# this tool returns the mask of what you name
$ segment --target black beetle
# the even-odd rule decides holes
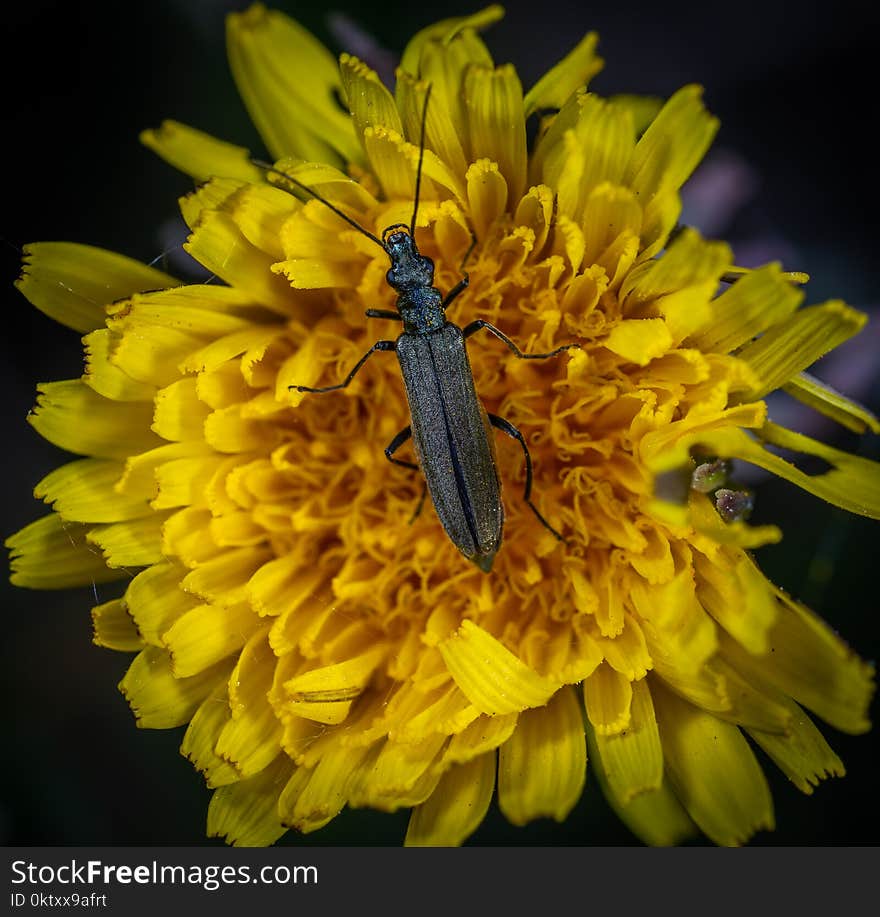
[[[395,224],[385,229],[381,240],[304,184],[267,163],[253,162],[308,193],[383,248],[392,263],[385,277],[398,294],[395,311],[368,309],[366,316],[403,322],[403,331],[396,340],[379,340],[364,354],[341,383],[319,388],[295,385],[289,387],[299,392],[324,393],[346,388],[370,356],[377,351],[395,351],[399,360],[409,405],[411,424],[397,434],[385,450],[388,460],[400,466],[422,471],[427,489],[443,527],[459,550],[485,572],[489,572],[501,543],[504,517],[499,481],[490,439],[491,425],[516,439],[524,450],[526,465],[524,499],[540,521],[560,542],[565,540],[546,520],[531,501],[532,461],[523,435],[511,422],[485,411],[478,399],[464,341],[483,327],[504,342],[521,359],[545,359],[580,345],[569,343],[544,354],[525,354],[502,332],[490,323],[479,319],[462,328],[446,320],[445,309],[468,286],[468,273],[444,296],[433,286],[434,262],[419,252],[414,235],[418,207],[429,87],[422,115],[420,149],[411,225]],[[412,437],[419,464],[395,458],[394,453]],[[476,239],[462,261],[463,269]]]

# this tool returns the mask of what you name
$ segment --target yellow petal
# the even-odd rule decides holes
[[[638,310],[660,298],[689,287],[697,287],[706,291],[707,297],[714,291],[721,276],[732,262],[732,253],[727,243],[704,240],[697,231],[686,227],[672,242],[662,257],[645,261],[632,271],[620,291],[628,313]]]
[[[553,191],[545,185],[538,185],[529,189],[517,206],[514,221],[517,226],[523,226],[531,230],[534,234],[534,251],[539,254],[544,246],[553,217],[554,201]]]
[[[604,60],[595,53],[599,34],[590,31],[567,55],[538,80],[525,96],[524,103],[524,114],[527,118],[536,111],[543,109],[559,109],[575,90],[586,87],[589,82],[604,66]]]
[[[446,740],[445,736],[435,735],[417,743],[400,743],[389,740],[384,743],[369,768],[362,771],[356,784],[352,787],[351,804],[358,807],[369,806],[391,812],[403,806],[412,806],[425,801],[431,794],[439,781],[439,771],[433,766]]]
[[[463,130],[457,128],[450,111],[436,92],[432,92],[431,101],[428,107],[425,128],[425,149],[433,151],[454,175],[463,176],[467,168],[467,162],[462,144],[464,139]],[[402,133],[410,143],[419,144],[427,90],[430,84],[424,80],[420,80],[398,67],[396,89],[397,103],[403,117]]]
[[[642,527],[642,534],[646,537],[645,548],[642,552],[633,555],[630,561],[635,571],[647,582],[653,584],[667,582],[674,576],[674,562],[671,551],[669,538],[658,528],[649,524]]]
[[[595,772],[607,801],[618,816],[637,837],[647,844],[654,846],[673,846],[700,833],[679,801],[671,787],[668,778],[663,777],[660,786],[655,789],[648,789],[631,798],[625,805],[618,796],[618,790],[610,783],[594,731],[587,723],[586,734],[589,755],[596,765]],[[657,739],[657,749],[662,769],[662,753]],[[605,741],[618,741],[619,737]]]
[[[638,241],[638,254],[644,258],[655,257],[665,246],[672,232],[679,223],[682,207],[679,191],[663,190],[650,199],[643,207],[643,219],[642,228]],[[700,315],[694,323],[695,328],[706,322],[706,315]]]
[[[344,172],[322,162],[303,162],[294,158],[282,158],[276,164],[277,172],[270,173],[271,180],[305,202],[307,208],[313,200],[312,196],[293,184],[284,182],[284,176],[295,178],[300,183],[347,212],[359,223],[363,223],[364,214],[376,207],[377,201],[371,192]],[[313,210],[312,219],[321,216],[326,220],[336,220],[329,225],[341,226],[339,215],[331,216],[332,212],[319,202],[311,203]]]
[[[768,733],[783,735],[790,728],[791,710],[777,699],[777,693],[758,686],[751,678],[745,677],[731,664],[722,650],[721,654],[707,665],[708,671],[716,676],[726,709],[716,713],[721,718],[739,726],[758,729]]]
[[[136,294],[107,308],[111,328],[119,332],[131,328],[139,330],[152,325],[184,331],[207,340],[242,329],[250,328],[254,322],[270,320],[274,317],[258,304],[246,291],[209,283],[203,283]],[[262,196],[280,193],[268,188],[252,188],[253,193]]]
[[[210,511],[204,508],[186,507],[170,516],[166,521],[163,533],[163,552],[168,556],[174,556],[188,567],[195,567],[218,555],[222,549],[211,539],[209,526],[211,517]]]
[[[209,788],[214,788],[234,783],[240,779],[239,775],[231,765],[216,754],[215,749],[217,738],[230,717],[227,695],[227,685],[220,680],[215,689],[202,703],[193,715],[185,733],[180,749],[181,754],[185,756],[204,777]]]
[[[525,190],[526,176],[526,138],[522,88],[515,70],[510,64],[495,69],[473,66],[465,74],[464,92],[470,142],[470,160],[488,159],[496,163],[508,187],[510,199],[518,201]]]
[[[230,215],[219,211],[204,211],[183,248],[209,271],[233,286],[253,296],[258,302],[275,311],[289,315],[296,311],[296,300],[288,284],[271,270],[272,258],[249,242],[244,236]]]
[[[298,600],[292,603],[288,610],[279,616],[270,633],[270,642],[278,656],[296,649],[313,653],[315,641],[326,623],[333,613],[333,604],[308,588],[309,579],[305,575],[300,581],[303,592]],[[322,572],[313,582],[323,584],[326,575]]]
[[[583,682],[584,700],[587,716],[599,736],[606,736],[619,734],[628,729],[631,717],[631,705],[633,697],[633,682],[610,667],[607,663],[603,663]]]
[[[418,147],[405,141],[401,135],[380,127],[372,127],[365,130],[364,140],[370,162],[381,185],[389,199],[401,198],[407,201],[405,209],[399,216],[389,211],[383,222],[388,225],[393,222],[410,221],[411,209],[409,202],[413,199],[420,152]],[[422,157],[422,179],[419,198],[423,201],[445,197],[437,187],[448,189],[461,201],[464,197],[460,177],[456,175],[431,150],[425,150]]]
[[[546,707],[528,710],[520,715],[513,736],[500,748],[498,770],[498,800],[501,811],[513,825],[522,825],[541,816],[551,817],[560,822],[565,819],[580,797],[586,777],[587,756],[581,708],[573,688],[564,687],[554,695]]]
[[[740,406],[727,410],[714,411],[708,416],[695,410],[685,417],[660,426],[644,435],[640,442],[639,451],[640,457],[647,467],[657,475],[667,472],[677,472],[682,468],[694,469],[690,451],[696,443],[711,439],[711,451],[705,454],[716,454],[721,457],[732,457],[725,449],[735,449],[746,435],[742,430],[730,427],[759,428],[766,420],[766,406],[762,401],[752,405]]]
[[[464,763],[488,751],[492,751],[504,743],[511,736],[516,725],[518,714],[513,713],[503,715],[489,716],[481,715],[461,732],[453,736],[444,755],[444,763]]]
[[[664,99],[654,96],[621,93],[610,96],[615,105],[626,108],[630,113],[633,119],[635,135],[640,137],[655,118],[665,103]]]
[[[765,450],[750,440],[739,450],[741,458],[773,472],[832,504],[870,518],[880,518],[880,465],[873,461],[838,450],[805,436],[768,422],[760,430],[761,438],[772,445],[804,454],[817,456],[833,467],[824,473],[809,475],[802,472],[793,465]]]
[[[161,440],[149,429],[152,418],[152,404],[116,402],[103,398],[78,379],[58,382],[39,384],[36,408],[28,415],[28,420],[41,436],[63,449],[74,453],[105,458],[124,458],[130,454],[145,451],[161,444]]]
[[[281,800],[280,811],[285,824],[304,832],[316,831],[342,810],[348,799],[350,789],[360,778],[364,760],[369,752],[369,748],[352,748],[336,745],[329,748],[309,775],[304,787],[297,794],[292,806],[285,805],[285,799]]]
[[[163,646],[162,636],[178,618],[198,604],[197,600],[180,589],[180,581],[186,571],[179,565],[167,562],[151,566],[137,574],[128,585],[124,596],[126,604],[139,632],[146,642],[155,646]]]
[[[37,484],[33,496],[46,502],[67,521],[98,523],[113,522],[150,515],[151,511],[146,500],[119,495],[114,486],[121,477],[123,466],[120,462],[100,459],[81,459],[64,465],[54,470]]]
[[[248,596],[247,584],[258,570],[274,556],[270,549],[260,546],[227,550],[217,557],[203,563],[186,575],[181,582],[181,588],[208,601],[229,605],[245,601]]]
[[[673,345],[673,338],[664,320],[659,318],[625,320],[618,322],[602,341],[603,345],[626,361],[642,366],[646,365],[653,359],[666,353]]]
[[[681,436],[672,448],[662,448],[662,440],[672,438],[674,423],[659,436],[648,434],[642,440],[641,446],[644,460],[658,472],[666,468],[683,467],[692,448],[698,444],[714,455],[725,458],[738,458],[765,469],[834,505],[871,518],[880,518],[880,478],[877,463],[830,447],[810,438],[767,422],[760,429],[761,438],[772,445],[824,459],[832,467],[826,472],[808,475],[786,460],[768,451],[746,434],[744,430],[735,428],[708,429]],[[744,422],[742,426],[760,426],[760,410],[751,421]],[[760,407],[761,402],[745,408]]]
[[[197,394],[199,399],[206,404],[215,409],[224,407],[247,400],[254,394],[254,390],[247,385],[242,377],[240,366],[231,362],[219,367],[216,371],[200,373],[197,378]]]
[[[284,684],[284,689],[288,697],[287,708],[290,712],[311,720],[331,724],[342,722],[347,716],[353,702],[368,684],[371,676],[387,654],[385,646],[377,646],[367,652],[344,661],[310,670],[294,677]]]
[[[92,607],[93,641],[96,645],[124,652],[137,652],[144,648],[144,644],[123,600],[117,599]]]
[[[845,769],[840,759],[833,751],[807,715],[795,703],[788,701],[792,714],[786,734],[775,734],[749,729],[749,734],[773,760],[793,783],[803,792],[809,795],[822,779],[833,776],[841,777],[845,775]]]
[[[208,806],[207,834],[211,837],[221,837],[234,846],[243,847],[258,847],[269,846],[279,839],[287,830],[281,823],[277,809],[279,796],[290,778],[294,765],[283,755],[279,755],[275,762],[253,777],[216,789]]]
[[[271,764],[279,751],[282,729],[268,698],[272,683],[276,659],[267,641],[267,627],[254,633],[244,648],[230,677],[228,694],[231,715],[219,732],[214,750],[218,756],[232,763],[239,774],[245,778],[252,776]]]
[[[345,97],[351,112],[356,134],[362,138],[366,127],[377,126],[402,134],[403,128],[395,102],[390,92],[381,82],[375,71],[352,55],[344,53],[339,58],[339,70]]]
[[[350,161],[362,161],[349,116],[337,104],[336,99],[343,89],[335,59],[308,31],[280,12],[267,9],[258,2],[243,13],[231,13],[227,19],[227,42],[230,66],[237,86],[253,121],[275,159],[291,155],[306,159],[340,165]]]
[[[196,390],[196,378],[188,377],[177,381],[159,391],[156,396],[154,419],[151,427],[153,431],[164,439],[172,441],[199,440],[204,439],[204,423],[211,410],[199,400]]]
[[[173,675],[169,653],[156,647],[148,646],[135,658],[119,685],[120,690],[131,706],[140,728],[162,729],[175,727],[187,722],[193,713],[205,698],[228,673],[229,664],[221,663],[190,678],[178,678]]]
[[[624,627],[620,634],[610,638],[604,636],[596,637],[595,640],[609,665],[632,681],[640,679],[653,667],[653,662],[648,651],[643,631],[634,617],[627,613],[624,619]]]
[[[580,222],[585,221],[584,209],[587,198],[593,188],[606,182],[615,185],[621,184],[634,148],[634,132],[631,117],[627,110],[613,105],[592,94],[579,94],[571,99],[576,111],[569,113],[567,106],[541,143],[543,181],[557,189],[560,212]]]
[[[661,191],[680,188],[706,152],[719,126],[718,120],[707,113],[702,103],[702,87],[690,84],[677,91],[666,103],[641,136],[629,166],[629,185],[646,204]]]
[[[743,845],[757,830],[774,828],[772,801],[765,777],[748,744],[737,727],[699,710],[661,687],[655,679],[651,686],[667,770],[676,793],[693,820],[712,841],[723,846]]]
[[[86,370],[82,380],[98,394],[115,401],[151,401],[156,391],[154,386],[134,379],[112,361],[112,348],[116,337],[107,329],[103,328],[92,332],[83,338],[86,351]]]
[[[434,23],[419,31],[407,44],[401,59],[401,69],[415,76],[423,76],[421,60],[422,54],[428,44],[436,41],[440,46],[449,45],[458,34],[486,28],[504,16],[504,8],[496,3],[468,16],[449,18]]]
[[[770,630],[777,617],[777,604],[773,594],[772,587],[746,552],[723,550],[710,560],[701,554],[695,554],[695,567],[697,574],[697,596],[702,606],[722,627],[751,653],[762,654],[768,651]]]
[[[469,167],[466,175],[468,200],[477,238],[486,238],[492,225],[505,211],[508,199],[508,188],[504,177],[500,172],[497,164],[487,159],[480,159]]]
[[[87,541],[102,550],[105,561],[109,567],[137,567],[160,562],[165,559],[162,548],[162,527],[166,518],[165,514],[154,514],[145,517],[111,524],[94,528],[88,534]]]
[[[266,530],[248,512],[242,511],[213,518],[210,524],[210,533],[213,540],[221,547],[234,547],[255,545],[266,542],[269,536]]]
[[[607,250],[623,233],[630,232],[637,236],[641,231],[642,212],[633,192],[626,188],[604,182],[596,185],[586,197],[583,207],[583,218],[582,223],[585,241],[585,259],[587,264],[601,262],[605,265],[604,256]]]
[[[635,798],[643,794],[660,790],[663,779],[663,756],[655,714],[647,678],[631,683],[631,705],[628,710],[628,721],[624,729],[613,732],[602,731],[594,723],[594,718],[590,717],[591,752],[594,762],[603,775],[608,794],[620,806],[627,806]]]
[[[318,586],[324,579],[323,571],[305,568],[297,557],[283,556],[265,563],[254,575],[248,585],[248,597],[254,608],[259,614],[274,616],[289,614],[315,593]],[[290,644],[276,643],[273,635],[273,645],[278,653],[288,652],[295,647]],[[278,638],[284,631],[284,627],[279,620]]]
[[[339,214],[334,214],[319,201],[314,200],[305,204],[298,213],[286,220],[280,230],[280,241],[284,257],[301,260],[314,259],[324,261],[341,262],[352,261],[354,236],[341,224]],[[332,214],[332,220],[327,217],[328,213]]]
[[[767,685],[789,696],[841,731],[853,734],[865,733],[870,727],[868,710],[874,691],[874,666],[858,658],[833,630],[807,608],[776,588],[779,614],[770,634],[770,652],[763,656],[751,656],[730,641],[725,642],[724,654],[744,677],[759,687]]]
[[[244,237],[250,244],[274,258],[283,257],[280,239],[284,224],[299,211],[301,205],[298,200],[284,188],[265,184],[247,184],[237,180],[214,179],[181,201],[183,216],[189,226],[195,229],[205,211],[221,211],[229,215]],[[273,181],[277,177],[273,171],[268,174]]]
[[[156,469],[157,492],[150,505],[157,510],[167,509],[185,506],[198,506],[207,504],[206,490],[215,473],[221,468],[225,460],[222,456],[200,456],[189,458],[183,458],[165,462]]]
[[[305,290],[316,290],[328,288],[354,289],[360,280],[361,272],[358,265],[324,258],[288,258],[272,265],[272,271],[285,277],[293,288]]]
[[[555,247],[559,248],[560,242],[574,273],[578,272],[582,264],[585,250],[585,243],[582,230],[579,225],[564,214],[560,214],[557,219],[557,231],[555,239]]]
[[[631,583],[630,597],[646,636],[652,657],[659,667],[661,660],[667,665],[671,662],[681,673],[696,674],[717,649],[716,625],[697,600],[693,572],[686,567],[668,583],[650,585],[639,579]]]
[[[187,679],[220,664],[243,647],[260,622],[247,603],[229,606],[213,605],[201,605],[183,614],[162,637],[170,655],[171,665],[174,676],[179,679]]]
[[[427,801],[413,809],[405,839],[405,846],[459,846],[478,828],[490,806],[495,784],[495,752],[488,752],[464,764],[455,766],[446,772]]]
[[[537,674],[490,634],[471,621],[465,620],[453,635],[440,643],[439,648],[450,674],[473,705],[482,712],[492,715],[516,712],[545,704],[558,688],[559,684]]]
[[[566,684],[578,683],[591,675],[602,661],[602,653],[595,641],[587,639],[580,635],[574,639],[570,629],[566,624],[555,628],[555,634],[550,634],[541,649],[541,659],[536,661],[540,671],[544,673],[550,678]]]
[[[806,372],[801,372],[784,386],[785,391],[802,402],[847,428],[857,433],[863,433],[868,428],[874,433],[880,433],[880,420],[866,407],[848,398],[825,383]]]
[[[131,323],[125,321],[120,324],[120,333],[113,335],[111,358],[112,364],[125,367],[125,373],[133,379],[151,386],[155,389],[171,384],[180,378],[178,363],[203,345],[203,339],[191,334],[157,324]]]
[[[405,742],[418,742],[435,732],[452,736],[459,734],[480,716],[476,708],[471,705],[456,685],[452,684],[447,690],[443,691],[437,700],[425,703],[418,712],[407,718],[401,726],[389,728],[389,736],[393,739]]]
[[[206,443],[218,452],[225,453],[242,454],[254,451],[269,451],[277,445],[282,436],[281,430],[270,421],[256,420],[242,416],[242,406],[235,405],[212,412],[206,419],[204,425],[204,438]]]
[[[840,301],[830,301],[824,304],[802,309],[786,320],[772,327],[759,338],[745,345],[738,351],[737,356],[746,362],[761,380],[759,388],[738,395],[741,400],[756,400],[783,385],[822,356],[859,332],[867,321],[866,315],[848,307]]]
[[[247,149],[228,143],[196,129],[172,120],[165,120],[159,128],[142,131],[140,140],[169,164],[189,175],[197,182],[203,182],[214,177],[236,178],[248,182],[259,182],[263,180],[262,170],[250,163],[250,154]]]
[[[661,242],[672,228],[679,212],[678,190],[702,158],[711,143],[718,128],[718,120],[706,113],[701,100],[702,88],[691,85],[681,89],[669,99],[639,139],[629,166],[627,183],[638,196],[645,211],[645,230],[643,243]]]
[[[694,345],[704,352],[713,351],[728,353],[792,314],[800,304],[804,295],[782,272],[779,265],[774,263],[747,273],[712,302],[707,324],[696,331],[690,338]]]
[[[106,305],[139,291],[174,286],[179,282],[166,274],[121,255],[94,247],[71,243],[34,243],[24,247],[24,257],[21,275],[15,285],[33,305],[55,320],[79,332],[89,332],[104,325]]]
[[[138,498],[150,501],[158,496],[158,478],[162,467],[177,460],[191,458],[205,459],[213,453],[203,442],[191,441],[180,443],[170,443],[126,458],[123,474],[115,486],[118,492],[132,498]]]
[[[270,325],[266,327],[257,326],[225,336],[190,354],[179,366],[179,372],[208,372],[216,370],[227,361],[239,356],[254,347],[266,347],[274,340],[283,335],[283,326]]]

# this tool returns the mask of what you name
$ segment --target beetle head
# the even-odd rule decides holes
[[[431,287],[433,283],[434,265],[431,259],[420,254],[414,239],[404,224],[396,224],[387,228],[383,234],[383,245],[392,265],[386,275],[387,282],[398,292],[423,287]]]

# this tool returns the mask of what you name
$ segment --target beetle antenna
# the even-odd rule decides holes
[[[421,122],[418,166],[416,176],[414,206],[410,228],[410,234],[413,239],[415,238],[415,228],[419,204],[420,188],[424,155],[427,111],[431,90],[430,83],[427,88],[425,98]]]
[[[306,192],[320,202],[350,225],[384,249],[385,247],[380,239],[375,235],[367,230],[354,220],[311,188],[289,174],[264,161],[252,158],[249,162],[268,173],[278,176]],[[288,189],[276,184],[276,186],[292,194]]]

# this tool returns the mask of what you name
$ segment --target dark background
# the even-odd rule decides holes
[[[839,296],[866,310],[880,302],[875,250],[877,202],[877,13],[866,4],[749,2],[582,3],[544,0],[508,7],[508,17],[484,36],[497,62],[514,62],[527,88],[589,29],[599,30],[606,69],[592,84],[602,94],[633,91],[667,95],[686,82],[703,83],[708,105],[723,121],[713,157],[698,189],[719,201],[711,224],[690,196],[689,213],[709,233],[728,237],[744,260],[785,257],[787,267],[811,272],[808,302]],[[170,116],[264,154],[226,70],[223,15],[246,5],[222,0],[54,3],[31,0],[5,10],[2,73],[5,173],[2,191],[4,350],[2,400],[5,451],[2,533],[6,536],[45,512],[31,497],[32,486],[66,458],[25,424],[36,382],[80,376],[83,361],[77,336],[40,315],[10,286],[17,273],[18,247],[31,240],[67,240],[100,245],[151,262],[167,246],[161,229],[177,216],[176,198],[191,185],[138,144],[138,132]],[[130,657],[96,648],[90,642],[91,589],[32,593],[4,583],[3,599],[0,844],[202,844],[208,797],[201,778],[177,752],[183,730],[139,732],[116,686]],[[783,544],[759,552],[767,575],[813,605],[866,659],[878,656],[877,523],[833,509],[781,481],[759,481],[755,522],[777,521],[787,533]],[[764,759],[775,797],[778,829],[755,839],[758,844],[876,844],[880,839],[875,738],[843,736],[824,730],[850,772],[804,798]],[[544,820],[521,830],[509,827],[494,807],[472,844],[631,844],[635,840],[608,810],[592,777],[582,801],[563,826]],[[388,0],[337,7],[397,53],[413,31],[437,19],[474,9]],[[879,410],[876,326],[822,365],[819,373]],[[287,834],[284,843],[399,844],[407,816],[348,811],[319,833],[303,839]],[[278,3],[338,52],[320,5]],[[878,459],[878,436],[855,437],[825,424],[809,432]],[[732,189],[740,204],[736,211],[722,200]],[[114,596],[112,586],[98,588],[102,602]],[[831,564],[830,579],[814,575]]]

